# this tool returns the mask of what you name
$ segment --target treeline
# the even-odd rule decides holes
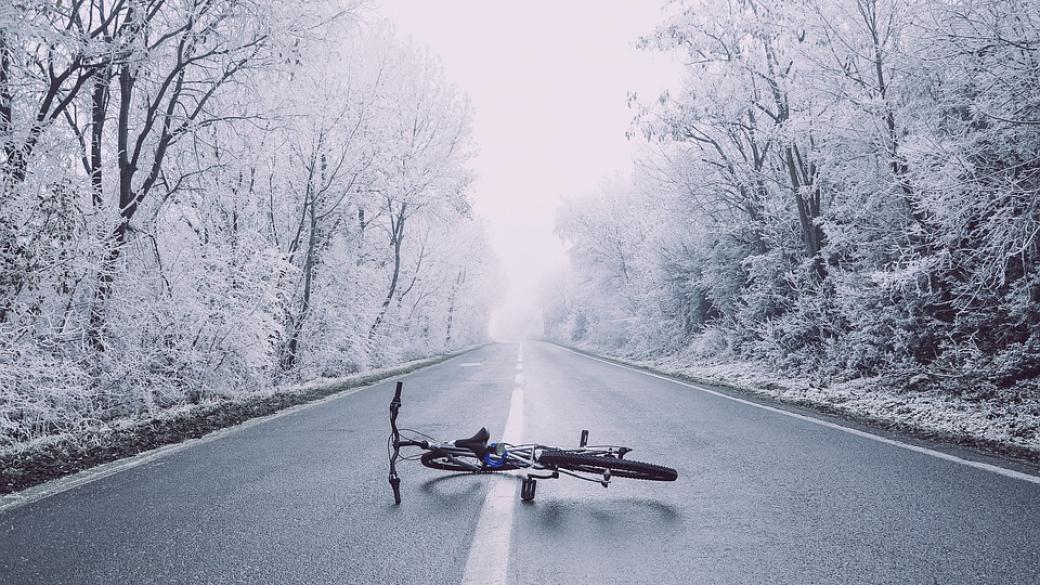
[[[569,244],[572,269],[545,288],[545,327],[550,335],[637,357],[684,351],[692,359],[753,359],[787,372],[811,373],[837,380],[872,375],[924,375],[951,391],[984,393],[1025,388],[1040,370],[1040,4],[1026,0],[695,0],[669,3],[660,26],[640,42],[645,49],[676,52],[686,72],[681,91],[655,100],[632,100],[639,113],[631,133],[648,144],[631,180],[614,180],[598,193],[571,199],[560,212],[557,230]]]
[[[429,55],[401,41],[354,5],[333,1],[283,2],[272,0],[14,0],[0,8],[0,447],[191,403],[236,396],[288,381],[349,373],[427,355],[484,339],[493,273],[483,228],[469,216],[467,164],[474,152],[467,103]]]

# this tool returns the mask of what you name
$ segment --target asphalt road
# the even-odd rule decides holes
[[[513,515],[501,523],[480,521],[486,494],[520,489],[511,477],[448,475],[413,464],[402,466],[404,505],[395,508],[386,481],[386,415],[392,381],[205,442],[98,481],[0,513],[0,583],[9,584],[302,583],[457,584],[496,556],[495,546],[509,559],[500,572],[509,584],[765,584],[1027,584],[1040,582],[1040,485],[915,452],[740,403],[590,359],[547,344],[525,343],[519,368],[517,343],[493,345],[406,376],[401,423],[445,439],[468,436],[485,424],[495,437],[504,431],[515,389],[522,388],[522,416],[513,410],[524,441],[575,446],[581,429],[590,429],[592,441],[634,446],[630,458],[670,465],[681,473],[677,483],[618,481],[608,489],[570,479],[540,482],[536,502],[522,505],[518,496],[494,509]]]

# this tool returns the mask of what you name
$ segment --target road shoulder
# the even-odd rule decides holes
[[[564,350],[653,376],[673,381],[745,402],[783,411],[884,439],[974,462],[997,467],[1032,476],[1040,475],[1040,451],[982,437],[966,432],[939,431],[914,425],[914,419],[885,418],[860,414],[833,403],[787,400],[783,395],[767,390],[757,390],[729,384],[722,380],[701,378],[673,371],[642,362],[603,355],[589,350],[552,341],[547,342]]]
[[[111,475],[194,445],[214,440],[232,432],[361,391],[392,377],[404,375],[437,365],[484,347],[480,345],[370,372],[340,378],[315,380],[303,384],[275,389],[269,393],[240,400],[198,405],[162,417],[133,421],[88,437],[72,437],[34,449],[0,457],[0,512]]]

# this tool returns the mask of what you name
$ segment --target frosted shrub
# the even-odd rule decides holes
[[[687,347],[687,353],[693,357],[699,359],[709,359],[733,357],[729,355],[730,342],[725,331],[718,327],[707,327],[701,332],[693,337],[690,341]]]
[[[72,434],[104,417],[104,399],[88,373],[76,363],[58,358],[26,343],[0,348],[0,451],[18,444],[31,443],[47,436]]]

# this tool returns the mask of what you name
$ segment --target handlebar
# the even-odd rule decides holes
[[[396,385],[394,397],[390,403],[390,418],[391,434],[388,447],[392,452],[389,456],[389,474],[388,479],[394,494],[395,505],[401,504],[400,485],[400,479],[396,470],[396,462],[399,457],[399,450],[401,446],[400,434],[396,423],[399,411],[402,404],[401,399],[401,395],[403,387],[403,383],[398,381]]]
[[[391,403],[392,408],[396,405],[398,408],[401,404],[401,395],[403,387],[403,382],[398,381],[396,385],[395,391],[395,395]]]

